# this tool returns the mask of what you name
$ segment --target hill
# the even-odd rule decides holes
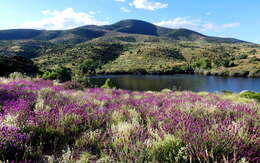
[[[68,47],[52,49],[33,60],[39,66],[42,71],[50,70],[58,66],[65,66],[74,69],[85,67],[84,73],[88,73],[88,66],[91,74],[156,74],[192,73],[199,73],[207,75],[232,76],[260,76],[260,46],[241,44],[218,44],[194,42],[180,41],[174,43],[160,42],[137,42],[132,43],[120,42],[102,42],[98,40],[95,41],[82,43],[72,47]]]
[[[112,32],[117,32],[123,34],[125,33],[130,34],[138,34],[154,36],[163,37],[173,40],[198,41],[212,42],[233,43],[247,43],[244,41],[238,40],[236,39],[212,37],[204,35],[194,31],[186,29],[171,29],[157,26],[148,22],[143,21],[139,20],[123,20],[111,25],[99,26],[92,25],[88,26],[79,27],[74,29],[68,30],[53,30],[55,31],[47,30],[20,29],[6,30],[0,30],[0,40],[26,40],[30,39],[31,40],[50,41],[56,43],[78,43],[90,40],[96,38],[101,37]]]
[[[5,56],[19,56],[31,59],[39,67],[41,71],[50,71],[60,66],[69,68],[73,70],[77,69],[81,69],[84,74],[95,74],[140,73],[144,74],[181,73],[197,73],[227,76],[260,76],[260,47],[259,45],[231,38],[223,38],[207,36],[191,30],[185,29],[171,29],[157,26],[148,22],[137,20],[124,20],[110,25],[100,26],[90,25],[68,30],[36,30],[24,29],[4,30],[0,31],[0,55]]]

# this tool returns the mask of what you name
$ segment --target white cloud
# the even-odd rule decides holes
[[[104,21],[98,21],[93,15],[96,13],[92,11],[88,13],[80,12],[75,12],[73,8],[68,8],[61,11],[56,11],[46,10],[42,11],[43,16],[44,15],[49,17],[48,18],[36,21],[27,21],[20,25],[20,28],[26,28],[43,29],[56,30],[65,29],[69,29],[84,25],[88,25],[92,24],[99,25],[107,24],[110,22]]]
[[[126,13],[130,13],[132,11],[124,7],[121,7],[120,10]]]
[[[234,22],[236,23],[224,24],[223,23],[222,28],[230,28],[239,27],[241,24],[238,22]]]
[[[89,14],[91,15],[95,15],[97,13],[93,11],[90,11]]]
[[[127,0],[115,0],[113,1],[120,2],[125,2]]]
[[[169,5],[164,3],[158,2],[157,2],[146,0],[134,0],[131,4],[130,2],[130,6],[133,6],[138,9],[143,9],[152,11],[163,8],[167,8],[168,6]]]
[[[215,27],[215,25],[211,24],[204,24],[200,21],[202,20],[193,20],[186,17],[179,17],[171,20],[163,21],[156,23],[156,25],[171,28],[185,28],[194,30],[198,31],[202,31],[213,30]]]
[[[213,31],[218,31],[229,28],[239,27],[240,25],[240,23],[236,23],[224,24],[220,25],[212,23],[207,23],[202,21],[198,19],[191,19],[187,17],[178,17],[176,18],[171,20],[163,21],[155,23],[156,25],[171,28],[185,28],[193,30],[200,32]]]

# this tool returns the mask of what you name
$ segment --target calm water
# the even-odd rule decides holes
[[[98,85],[102,85],[108,77],[110,78],[118,88],[130,90],[147,91],[145,90],[159,91],[166,88],[171,89],[185,90],[198,91],[204,91],[213,92],[225,90],[229,90],[235,92],[239,92],[243,90],[249,90],[253,91],[260,92],[260,78],[249,78],[227,77],[206,76],[200,75],[178,74],[174,75],[103,75],[91,77],[92,82]]]

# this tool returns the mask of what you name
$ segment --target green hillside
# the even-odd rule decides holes
[[[201,43],[182,41],[173,43],[161,42],[141,42],[127,43],[122,41],[112,43],[96,41],[79,44],[74,47],[70,47],[62,49],[57,49],[49,52],[39,57],[34,59],[35,63],[44,71],[55,68],[55,66],[65,66],[74,69],[87,62],[91,62],[95,64],[94,69],[92,65],[92,73],[107,74],[153,74],[186,73],[199,73],[207,75],[234,76],[259,76],[260,68],[260,47],[251,45],[241,44],[223,44]]]
[[[260,76],[260,47],[259,45],[231,38],[210,37],[188,29],[171,29],[157,26],[150,23],[138,20],[124,20],[111,25],[99,26],[84,26],[69,30],[58,30],[54,31],[21,29],[9,30],[0,30],[0,55],[5,56],[19,56],[32,59],[42,72],[52,70],[58,67],[66,67],[71,69],[72,71],[80,69],[86,74],[116,74],[120,73],[143,74],[185,73],[199,73],[207,75],[236,76]]]

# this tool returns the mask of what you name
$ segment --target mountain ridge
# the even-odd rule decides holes
[[[48,30],[26,29],[16,29],[0,30],[0,40],[7,40],[11,41],[18,40],[29,40],[46,41],[50,41],[55,43],[66,42],[78,43],[83,42],[102,37],[111,32],[117,32],[123,34],[129,34],[154,36],[162,38],[166,38],[170,40],[176,41],[180,40],[189,41],[202,41],[206,42],[229,43],[251,43],[249,42],[233,38],[229,38],[215,37],[205,35],[195,31],[183,28],[175,29],[161,27],[145,21],[132,19],[127,19],[108,25],[99,26],[95,25],[88,25],[66,30]]]

